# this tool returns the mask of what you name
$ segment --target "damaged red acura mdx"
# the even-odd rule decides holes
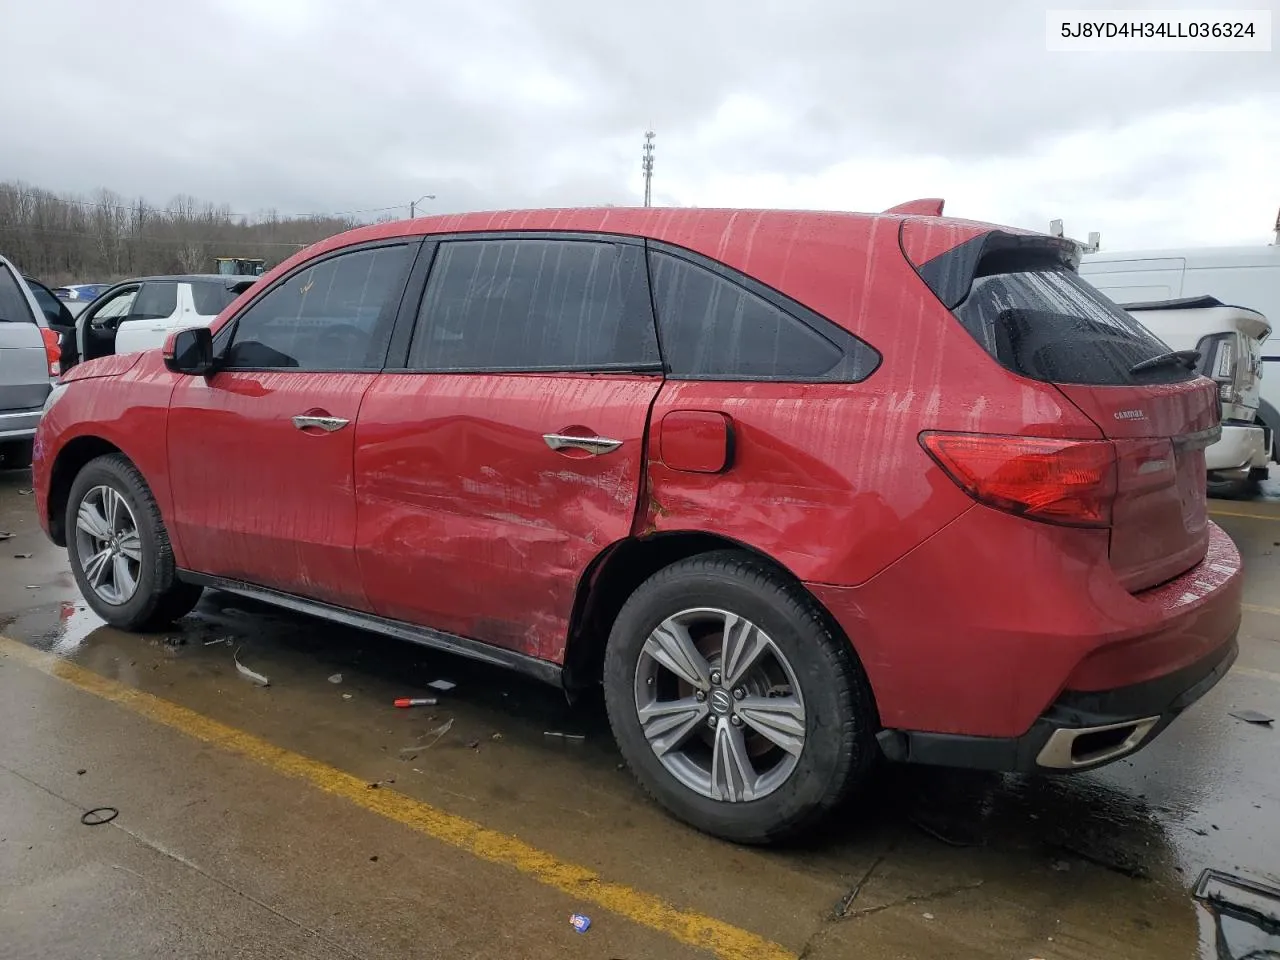
[[[1235,656],[1241,597],[1240,555],[1206,513],[1204,449],[1220,431],[1215,385],[1076,275],[1076,247],[1061,239],[941,216],[941,201],[918,201],[880,214],[688,209],[572,209],[443,216],[369,226],[326,239],[275,268],[206,327],[175,332],[162,350],[89,361],[70,371],[50,397],[36,438],[36,493],[43,527],[67,552],[83,596],[108,624],[141,631],[189,613],[205,588],[229,591],[519,670],[577,691],[600,683],[620,750],[640,782],[667,809],[698,828],[740,842],[768,842],[810,827],[866,779],[877,759],[1025,772],[1087,770],[1141,748],[1226,673]]]

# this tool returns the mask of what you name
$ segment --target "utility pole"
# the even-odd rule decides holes
[[[415,219],[416,205],[423,200],[434,200],[436,195],[427,194],[410,203],[410,219]]]
[[[645,141],[642,156],[642,168],[644,180],[644,207],[651,207],[651,184],[654,161],[654,146],[653,142],[655,135],[654,131],[648,130],[645,134]]]

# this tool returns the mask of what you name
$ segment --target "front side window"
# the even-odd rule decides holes
[[[164,319],[173,315],[177,309],[177,283],[170,281],[151,281],[144,283],[135,300],[129,316],[129,320],[147,320]]]
[[[639,248],[607,242],[513,238],[498,240],[463,240],[442,242],[433,264],[410,351],[409,367],[418,371],[529,371],[660,370],[659,355],[645,288],[643,254]]]
[[[387,344],[415,247],[402,244],[354,251],[327,258],[286,278],[237,316],[225,367],[247,369],[348,370],[380,369],[384,362]]]
[[[653,294],[663,352],[671,376],[681,378],[735,380],[854,381],[864,379],[878,366],[879,354],[847,332],[815,315],[812,322],[804,321],[742,285],[689,260],[662,252],[650,253]]]

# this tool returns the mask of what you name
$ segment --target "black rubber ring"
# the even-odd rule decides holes
[[[81,816],[80,821],[83,825],[94,826],[110,823],[117,817],[119,812],[115,807],[99,807],[87,811]],[[94,816],[100,814],[107,814],[103,816]]]

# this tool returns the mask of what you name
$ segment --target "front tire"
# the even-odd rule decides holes
[[[769,843],[792,837],[812,827],[863,779],[875,759],[877,718],[870,687],[847,640],[834,634],[824,613],[801,586],[749,555],[726,551],[701,555],[666,567],[642,584],[624,605],[611,631],[605,655],[604,690],[609,719],[622,753],[642,786],[672,814],[701,830],[737,843]]]
[[[202,588],[178,581],[171,545],[153,495],[138,469],[122,454],[108,454],[90,461],[76,476],[69,493],[66,516],[67,546],[71,569],[83,596],[96,614],[113,627],[133,631],[159,628],[188,613],[199,600]]]

